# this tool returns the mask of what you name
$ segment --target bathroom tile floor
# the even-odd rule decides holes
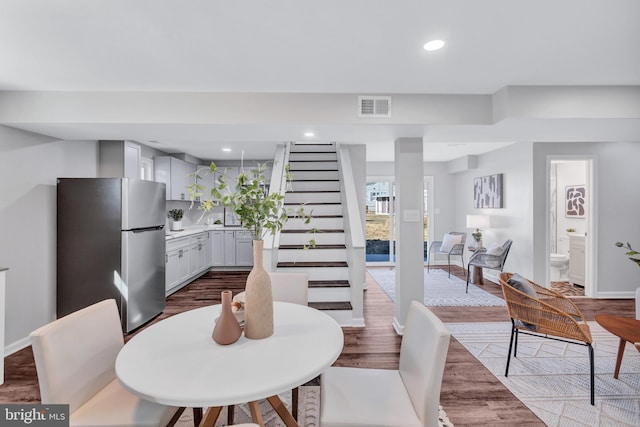
[[[551,288],[555,291],[567,296],[584,296],[584,288],[578,286],[572,285],[568,282],[564,281],[565,282],[551,281]]]

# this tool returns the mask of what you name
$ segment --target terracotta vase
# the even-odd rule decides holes
[[[269,275],[263,266],[263,240],[253,240],[253,256],[254,260],[253,267],[246,281],[245,294],[245,319],[244,332],[246,337],[252,339],[261,339],[266,338],[272,335],[274,330],[273,317],[273,304],[271,284]]]
[[[212,338],[215,342],[221,345],[228,345],[234,343],[240,338],[242,331],[237,319],[232,310],[232,293],[229,289],[221,292],[222,307],[220,316],[218,318],[213,329]]]

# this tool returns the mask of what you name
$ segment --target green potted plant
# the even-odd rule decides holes
[[[265,338],[273,334],[273,305],[270,280],[262,262],[263,238],[269,234],[273,235],[282,229],[290,216],[302,218],[307,225],[311,218],[305,213],[303,204],[291,212],[284,208],[284,195],[277,192],[269,192],[265,184],[265,171],[268,163],[257,163],[256,167],[246,171],[242,167],[237,177],[228,176],[228,168],[222,171],[212,162],[209,167],[196,172],[196,182],[188,187],[192,207],[197,199],[204,214],[218,205],[231,209],[236,216],[242,228],[251,233],[253,240],[253,267],[247,279],[245,291],[245,322],[244,333],[247,338],[258,339]],[[217,173],[215,183],[209,194],[202,194],[204,188],[197,182],[202,179],[201,174],[210,174]],[[287,182],[291,181],[291,174],[286,166],[285,171]],[[316,243],[311,240],[311,246]]]
[[[631,246],[629,242],[626,243],[626,245],[621,242],[617,242],[614,244],[618,247],[624,247],[629,250],[624,254],[627,255],[629,259],[637,265],[640,266],[640,257],[637,256],[640,255],[640,252],[634,250]]]
[[[182,220],[184,212],[183,209],[173,209],[168,212],[168,217],[171,221],[170,228],[170,230],[174,231],[178,231],[182,230]]]
[[[474,238],[476,248],[482,248],[483,245],[482,240],[482,233],[480,229],[476,227],[476,231],[472,233],[471,233],[473,240]]]

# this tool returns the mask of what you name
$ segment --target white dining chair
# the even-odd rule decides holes
[[[400,352],[399,370],[340,367],[331,367],[321,376],[320,423],[321,427],[387,426],[402,427],[438,427],[438,419],[440,390],[450,338],[450,333],[441,321],[428,308],[416,301],[412,300],[407,317]]]
[[[270,278],[272,290],[272,297],[275,302],[288,302],[303,305],[308,305],[308,275],[304,273],[267,272]],[[299,390],[296,386],[291,393],[291,411],[294,418],[297,422],[298,414],[298,408]],[[233,421],[234,413],[234,405],[230,405],[228,409],[228,419]]]
[[[296,273],[268,272],[271,281],[272,291],[272,296],[274,301],[295,303],[302,305],[308,305],[308,275],[305,273]]]
[[[56,320],[32,332],[30,338],[33,350],[42,404],[69,404],[70,426],[162,426],[175,424],[184,408],[170,407],[143,400],[130,393],[121,386],[115,375],[115,360],[124,343],[118,311],[115,300],[111,299],[97,303]]]

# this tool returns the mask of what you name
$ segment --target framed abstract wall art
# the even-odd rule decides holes
[[[566,186],[565,197],[566,209],[565,216],[569,218],[584,218],[586,211],[586,185],[572,185],[570,186]]]
[[[503,174],[496,174],[477,178],[474,179],[474,208],[503,208]]]

